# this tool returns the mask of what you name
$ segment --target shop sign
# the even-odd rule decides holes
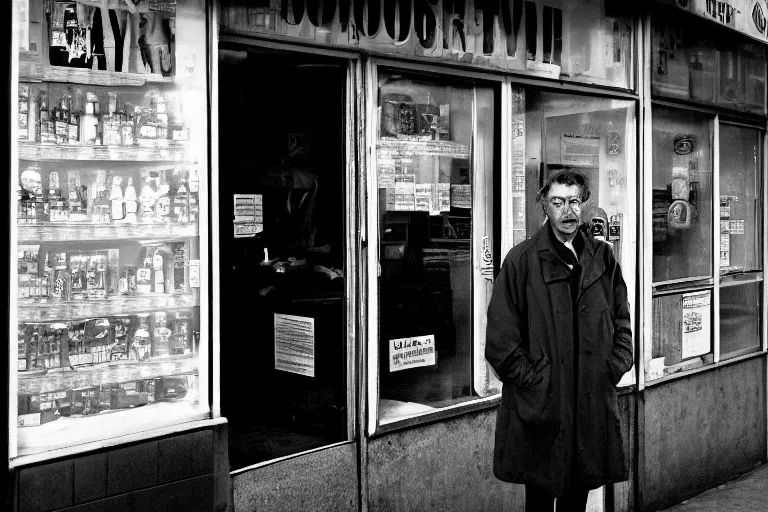
[[[766,15],[768,14],[768,0],[658,0],[664,3],[669,4],[703,18],[714,22],[764,42],[768,40],[768,35]]]
[[[478,0],[320,0],[312,3],[302,0],[221,0],[220,19],[223,32],[271,35],[318,44],[360,48],[387,54],[405,55],[530,72],[551,78],[584,76],[609,81],[613,75],[623,75],[631,39],[631,30],[626,23],[611,23],[612,30],[606,30],[598,21],[604,18],[604,3],[585,0],[507,0],[500,2],[485,2]],[[571,46],[567,38],[574,32],[590,33],[590,43]]]

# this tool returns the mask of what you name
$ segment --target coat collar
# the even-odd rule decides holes
[[[535,243],[542,262],[542,270],[545,283],[569,278],[570,271],[566,263],[560,258],[555,249],[555,236],[546,222],[535,235]],[[579,258],[579,262],[583,270],[579,295],[600,277],[605,270],[604,259],[601,252],[605,250],[605,244],[595,240],[584,225],[578,231],[584,242],[584,247]]]

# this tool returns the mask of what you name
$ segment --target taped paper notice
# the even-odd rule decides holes
[[[685,294],[682,295],[682,360],[706,354],[710,351],[711,313],[711,291],[704,291]]]
[[[434,335],[413,337],[389,340],[389,352],[390,357],[389,368],[390,372],[398,371],[418,367],[431,366],[436,364],[436,356]]]
[[[41,422],[41,413],[34,413],[30,414],[23,414],[18,416],[17,422],[17,426],[22,427],[36,426],[40,426]]]
[[[744,228],[745,220],[730,220],[730,234],[735,234],[744,235]]]
[[[280,314],[275,313],[274,318],[275,358],[275,369],[288,372],[311,377],[315,377],[315,359],[314,318]]]
[[[233,219],[234,227],[234,238],[240,238],[253,237],[258,233],[263,232],[263,199],[261,194],[234,194],[234,215]]]
[[[582,167],[599,167],[599,152],[601,139],[600,136],[569,134],[562,134],[561,151],[561,163],[565,165],[572,165]]]

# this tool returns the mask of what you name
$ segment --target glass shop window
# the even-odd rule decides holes
[[[221,389],[222,413],[229,419],[229,458],[233,470],[348,439],[349,411],[346,306],[347,302],[345,141],[346,63],[280,54],[221,50],[219,58],[221,257]]]
[[[713,361],[712,323],[714,298],[713,289],[714,232],[713,219],[713,149],[711,144],[714,119],[704,114],[665,108],[654,108],[652,119],[652,160],[653,200],[652,213],[653,259],[653,300],[652,348],[646,351],[646,378],[651,379],[705,364]]]
[[[652,31],[652,91],[655,96],[690,100],[701,104],[717,105],[736,110],[758,114],[765,114],[766,98],[766,57],[763,45],[750,42],[748,38],[717,28],[713,23],[697,20],[688,15],[682,21],[677,14],[668,15],[664,11],[664,15],[654,16]]]
[[[763,276],[762,221],[762,132],[756,129],[719,123],[718,141],[712,137],[717,120],[703,114],[668,108],[654,108],[653,113],[653,283],[651,347],[646,352],[646,378],[651,380],[723,359],[758,350],[762,339]],[[713,165],[714,144],[718,144],[719,160],[717,167]],[[714,204],[713,189],[716,182],[719,187],[719,204]],[[715,336],[719,336],[719,353],[715,352]]]
[[[762,168],[762,135],[760,131],[750,128],[721,124],[719,129],[720,149],[720,308],[720,348],[721,358],[732,357],[758,349],[761,345],[761,326],[763,295],[762,234],[763,230],[762,181],[759,176]]]
[[[712,218],[712,179],[711,118],[706,115],[678,110],[657,108],[653,112],[652,142],[653,146],[652,174],[653,186],[653,283],[659,283],[712,277],[712,247],[713,241]]]
[[[636,160],[635,107],[632,101],[601,99],[526,89],[524,98],[514,98],[512,110],[512,187],[513,235],[510,242],[514,245],[532,236],[545,225],[545,214],[535,198],[546,177],[555,172],[569,169],[581,172],[590,181],[591,197],[581,208],[581,220],[595,238],[609,244],[621,266],[629,297],[634,297],[636,257],[636,202],[635,164]],[[630,370],[619,385],[631,383],[632,375]],[[629,311],[634,315],[631,302]]]
[[[480,276],[480,247],[491,251],[493,194],[491,185],[494,157],[494,90],[489,88],[460,83],[444,83],[382,70],[379,74],[377,165],[378,172],[379,250],[380,273],[379,286],[379,417],[382,424],[473,399],[473,358],[477,352],[475,342],[474,295],[490,288],[492,262],[483,263],[489,279]]]

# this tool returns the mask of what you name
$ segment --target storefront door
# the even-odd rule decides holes
[[[308,499],[317,508],[317,485],[329,488],[327,509],[352,510],[358,508],[357,453],[354,443],[354,348],[355,330],[354,291],[355,217],[348,198],[354,198],[354,157],[350,158],[354,132],[347,125],[355,120],[349,61],[250,49],[220,52],[219,66],[220,201],[222,413],[229,421],[229,452],[234,481],[235,510],[252,508],[251,500],[274,502],[275,510],[284,509],[283,499]],[[293,478],[286,482],[279,475],[288,467]]]

